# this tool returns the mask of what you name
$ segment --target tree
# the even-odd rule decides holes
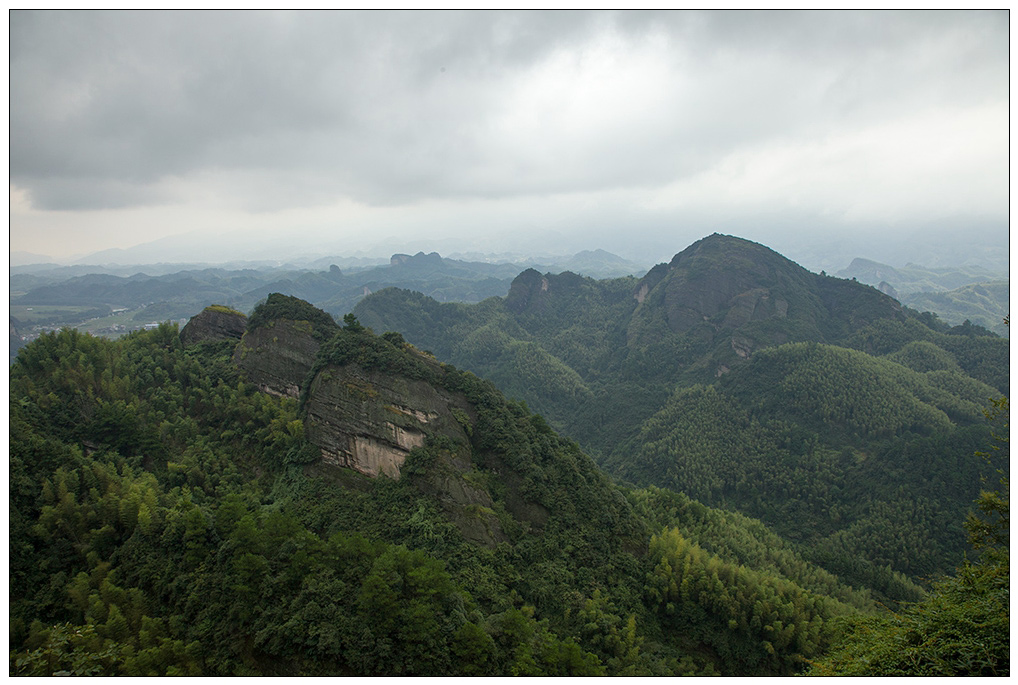
[[[360,332],[365,330],[364,326],[359,322],[356,316],[352,313],[347,313],[344,317],[344,329],[351,332]]]

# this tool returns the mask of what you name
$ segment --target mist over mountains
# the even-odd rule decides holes
[[[270,230],[244,229],[225,233],[191,232],[125,247],[104,250],[68,259],[54,260],[40,254],[11,251],[11,266],[50,263],[105,266],[153,265],[174,263],[182,265],[276,267],[289,265],[302,268],[328,267],[320,261],[329,258],[343,268],[387,262],[393,253],[437,252],[447,257],[469,261],[494,261],[554,265],[564,257],[597,247],[646,267],[669,258],[678,248],[714,231],[738,235],[765,244],[812,271],[837,272],[848,267],[853,258],[863,258],[900,267],[912,263],[934,268],[969,267],[986,269],[999,275],[1008,273],[1008,230],[1006,225],[973,221],[962,227],[950,222],[926,222],[913,226],[861,226],[849,231],[819,219],[806,228],[764,216],[747,222],[639,223],[627,228],[625,219],[605,225],[593,223],[580,229],[528,228],[526,224],[505,227],[497,232],[464,229],[454,237],[422,227],[417,235],[367,227],[339,240],[327,230]]]
[[[247,312],[270,291],[297,295],[341,317],[362,297],[389,284],[418,290],[443,301],[476,302],[490,296],[505,296],[512,279],[526,267],[553,273],[570,271],[595,278],[641,275],[657,260],[634,261],[602,249],[580,251],[568,257],[539,256],[550,248],[544,242],[533,243],[531,252],[468,251],[469,246],[481,243],[452,243],[449,255],[441,257],[434,251],[386,253],[384,257],[324,255],[325,246],[313,253],[297,247],[298,258],[284,259],[293,249],[268,255],[259,247],[260,260],[237,259],[237,246],[224,246],[221,252],[200,251],[203,258],[222,253],[224,262],[170,262],[173,251],[163,249],[177,239],[165,239],[135,249],[100,252],[75,264],[35,263],[11,267],[12,345],[36,331],[68,324],[111,335],[169,318],[181,321],[208,304],[221,303]],[[910,243],[909,255],[924,254],[934,260],[929,267],[898,266],[859,257],[846,266],[849,255],[831,247],[846,247],[812,235],[793,243],[801,264],[835,265],[827,271],[881,288],[884,271],[894,289],[884,291],[917,309],[937,311],[951,325],[969,320],[1004,336],[1009,333],[1001,321],[1007,310],[1007,253],[971,241],[955,248],[950,266],[937,266],[945,257],[929,233],[920,241]],[[884,241],[858,243],[861,250],[892,244]],[[143,263],[146,256],[159,261]],[[944,291],[962,288],[957,294]]]

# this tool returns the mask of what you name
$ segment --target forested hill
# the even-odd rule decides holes
[[[843,582],[756,521],[707,507],[664,489],[625,490],[612,483],[572,441],[558,436],[541,417],[501,395],[490,383],[417,350],[392,331],[377,337],[349,315],[341,327],[306,302],[274,294],[249,317],[224,307],[212,307],[189,323],[188,345],[170,324],[111,342],[68,330],[44,336],[22,349],[11,371],[10,604],[11,674],[234,675],[584,675],[777,674],[797,671],[839,637],[838,616],[877,615],[879,593]],[[898,575],[894,596],[918,598],[920,589]]]
[[[1009,393],[1008,341],[977,326],[948,327],[931,314],[914,312],[871,286],[807,271],[764,246],[731,236],[711,235],[690,246],[640,279],[595,280],[567,273],[552,275],[529,270],[516,277],[508,295],[472,305],[441,304],[414,292],[391,289],[370,295],[354,310],[361,321],[379,330],[397,330],[413,343],[493,381],[504,392],[544,415],[556,429],[576,440],[610,472],[636,483],[682,490],[708,503],[754,515],[806,546],[815,559],[870,583],[888,567],[917,579],[953,568],[966,545],[960,516],[975,495],[981,465],[966,458],[987,436],[981,413],[991,398]],[[858,565],[858,557],[870,559],[875,566]]]

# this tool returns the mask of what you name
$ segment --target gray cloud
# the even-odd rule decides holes
[[[862,212],[852,193],[872,193],[897,177],[917,175],[896,208],[891,194],[865,211],[904,215],[931,195],[935,211],[946,187],[957,188],[960,199],[948,209],[963,217],[966,197],[1006,218],[1008,22],[1007,12],[242,12],[15,12],[11,16],[11,181],[39,212],[197,204],[242,212],[286,211],[347,201],[388,208],[431,202],[478,202],[558,196],[620,198],[607,214],[619,217],[646,210],[667,224],[692,204],[696,216],[732,217],[725,188],[737,186],[751,211],[784,215],[802,198],[809,217]],[[968,158],[947,143],[961,136]],[[901,131],[923,131],[913,141]],[[889,166],[885,148],[897,154]]]

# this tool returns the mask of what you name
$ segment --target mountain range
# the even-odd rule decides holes
[[[21,349],[11,369],[11,675],[788,675],[809,668],[835,668],[868,627],[915,601],[949,617],[952,661],[935,672],[997,674],[1008,670],[1006,553],[966,567],[965,515],[994,468],[973,455],[995,444],[983,412],[1009,391],[1008,341],[972,323],[953,327],[856,281],[811,273],[763,245],[715,233],[643,274],[601,279],[527,269],[513,277],[506,293],[473,303],[447,302],[401,287],[367,293],[341,321],[300,297],[269,291],[248,315],[222,303],[205,307],[180,330],[169,322],[113,340],[66,330],[44,334]],[[395,256],[389,269],[427,272],[440,256]],[[947,577],[957,566],[963,587],[949,596],[930,579]],[[343,277],[336,267],[306,284]],[[943,638],[925,635],[918,644],[937,645]],[[951,631],[973,622],[987,629]]]
[[[838,272],[838,276],[857,280],[875,286],[910,307],[919,311],[934,311],[944,321],[953,325],[963,324],[966,320],[1006,337],[1008,333],[1007,325],[1002,321],[1009,315],[1009,282],[1006,273],[999,273],[979,266],[930,268],[912,264],[897,268],[869,260],[857,258],[845,269]]]
[[[375,330],[395,330],[414,344],[495,382],[501,390],[545,416],[556,430],[575,439],[611,473],[634,483],[683,491],[703,502],[760,518],[781,533],[811,547],[819,559],[831,547],[895,546],[895,518],[922,506],[926,530],[921,549],[887,552],[879,563],[915,577],[952,568],[966,547],[960,520],[975,491],[980,465],[966,456],[983,430],[982,411],[990,398],[1008,393],[1008,341],[978,327],[950,327],[858,281],[813,274],[760,244],[716,234],[699,241],[642,276],[598,281],[573,274],[542,274],[530,269],[516,277],[506,297],[473,304],[441,303],[411,291],[392,289],[371,294],[353,309],[359,320]],[[919,454],[931,462],[902,467]],[[903,497],[898,488],[905,483],[911,495]]]

